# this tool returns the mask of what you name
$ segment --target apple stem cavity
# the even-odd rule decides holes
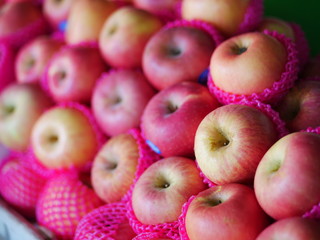
[[[223,202],[222,201],[221,199],[217,199],[213,198],[215,199],[207,199],[206,198],[205,203],[212,207],[214,207],[219,205]]]
[[[6,107],[5,105],[4,112],[6,116],[13,114],[15,111],[15,107],[11,105],[7,105]]]
[[[177,57],[181,55],[182,52],[181,49],[175,47],[173,48],[169,48],[168,51],[169,55],[173,57]]]
[[[160,176],[157,180],[155,184],[155,187],[159,189],[166,189],[170,187],[170,185],[169,181],[168,181],[162,176]]]
[[[171,114],[177,111],[178,108],[179,107],[171,102],[168,102],[167,104],[167,108],[168,112],[166,113]]]
[[[233,47],[232,50],[234,54],[239,55],[240,55],[247,51],[248,48],[244,46],[239,46],[237,45]]]

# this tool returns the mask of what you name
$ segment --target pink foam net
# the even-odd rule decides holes
[[[200,20],[185,20],[181,19],[183,20],[178,20],[167,23],[163,28],[163,30],[164,30],[176,27],[190,27],[199,29],[209,34],[214,41],[216,46],[223,42],[224,38],[220,32],[213,26],[212,25]]]
[[[5,160],[1,163],[0,170],[0,193],[3,198],[15,209],[20,213],[26,217],[30,219],[35,219],[35,214],[36,204],[38,200],[40,194],[45,184],[46,180],[32,169],[30,167],[25,161],[25,155],[18,153],[10,153]]]
[[[39,18],[38,20],[33,22],[25,27],[5,37],[1,37],[0,40],[5,42],[11,46],[16,49],[18,49],[31,40],[38,36],[48,33],[50,30],[50,28],[48,24],[44,18]]]
[[[83,217],[90,212],[104,204],[102,200],[96,195],[93,189],[84,183],[76,172],[70,172],[57,175],[48,180],[39,198],[36,209],[36,215],[38,223],[51,231],[59,239],[72,239],[78,224]]]
[[[67,168],[56,168],[54,169],[48,168],[42,164],[36,156],[33,150],[32,146],[28,149],[27,160],[30,164],[33,169],[41,175],[47,178],[60,173],[67,171],[84,171],[88,170],[92,167],[92,163],[93,159],[89,159],[87,164],[83,167],[80,168],[75,166],[71,166]],[[106,140],[106,136],[102,132],[95,120],[90,108],[82,104],[75,102],[64,102],[66,103],[61,103],[45,111],[49,111],[55,108],[70,108],[78,110],[84,114],[87,118],[96,134],[96,140],[98,144],[97,152],[102,146]]]
[[[116,236],[119,225],[120,224],[125,221],[128,221],[126,217],[126,204],[123,202],[118,202],[116,203],[112,203],[104,205],[94,210],[89,213],[84,217],[82,219],[79,223],[76,230],[74,240],[107,240],[105,239],[112,240]]]
[[[286,47],[288,54],[288,58],[287,62],[285,66],[285,71],[281,75],[280,80],[275,82],[270,88],[266,88],[263,92],[259,93],[255,93],[248,95],[235,94],[226,92],[222,90],[215,85],[210,73],[208,75],[208,87],[210,92],[215,95],[219,102],[223,104],[227,104],[241,101],[241,100],[245,99],[249,101],[254,100],[258,100],[265,103],[277,103],[288,91],[294,84],[298,77],[299,67],[298,53],[295,44],[288,38],[283,35],[278,33],[274,31],[265,30],[264,33],[269,35],[277,39]]]
[[[308,132],[320,134],[320,125],[319,127],[313,128],[310,127],[305,130],[302,131]]]
[[[248,8],[243,21],[240,25],[238,30],[236,33],[236,35],[254,30],[259,24],[261,21],[263,16],[264,10],[263,5],[264,7],[264,1],[262,0],[253,0],[251,1],[250,2]]]
[[[148,240],[153,239],[151,240],[156,239],[171,239],[166,236],[160,233],[155,233],[145,232],[147,233],[142,233],[138,235],[134,238],[131,240]]]
[[[182,240],[190,240],[187,234],[186,225],[186,223],[185,225],[187,211],[191,203],[196,196],[191,196],[188,201],[184,204],[182,208],[182,212],[178,219],[179,223],[179,231],[181,239]]]
[[[15,72],[14,68],[16,52],[15,51],[9,44],[2,41],[0,41],[0,92],[7,86],[15,81]]]
[[[295,38],[295,42],[298,52],[298,56],[300,64],[300,69],[302,69],[305,65],[309,59],[310,55],[310,50],[308,42],[304,32],[300,26],[301,25],[299,25],[295,23],[290,23],[291,26],[294,32]]]

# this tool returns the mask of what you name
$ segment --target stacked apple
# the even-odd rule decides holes
[[[263,0],[203,0],[167,0],[163,1],[141,0],[46,0],[42,1],[25,0],[2,2],[0,20],[0,184],[0,195],[22,214],[52,231],[58,239],[94,239],[98,236],[108,239],[202,239],[268,239],[285,236],[291,239],[320,239],[320,214],[320,136],[317,130],[320,126],[320,85],[319,56],[310,58],[307,40],[298,24],[263,15]],[[25,201],[14,197],[16,191],[24,192]]]

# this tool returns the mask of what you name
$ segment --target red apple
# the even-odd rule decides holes
[[[100,0],[77,0],[72,6],[69,13],[67,20],[67,24],[65,36],[66,42],[69,44],[74,44],[84,42],[97,41],[99,37],[100,32],[104,22],[118,7],[116,3],[110,1]]]
[[[170,19],[178,18],[177,17],[178,6],[181,1],[182,0],[164,0],[160,1],[148,0],[133,0],[134,5],[138,8],[140,8],[159,16],[167,17]]]
[[[67,20],[70,10],[71,9],[73,4],[77,0],[43,0],[43,13],[54,29],[58,29],[61,23],[62,23]]]
[[[165,28],[151,37],[145,48],[143,55],[143,70],[152,85],[159,90],[163,89],[182,81],[197,81],[202,72],[209,66],[211,55],[216,46],[215,42],[210,35],[203,30],[195,27],[187,26],[178,26],[180,27]]]
[[[274,144],[266,153],[259,164],[255,174],[254,185],[255,192],[259,203],[266,213],[275,219],[280,219],[298,216],[302,216],[305,212],[310,211],[312,207],[320,202],[320,190],[319,186],[320,178],[320,163],[319,159],[320,153],[320,135],[314,133],[300,132],[296,132],[283,137]]]
[[[181,82],[165,89],[156,94],[148,103],[143,113],[141,123],[142,132],[143,132],[147,140],[151,141],[160,151],[161,155],[165,157],[174,156],[188,156],[193,157],[194,153],[193,149],[194,145],[194,137],[199,124],[207,114],[219,106],[219,104],[215,98],[211,95],[206,87],[194,82]]]
[[[61,49],[52,59],[48,65],[47,68],[45,79],[49,91],[56,102],[73,101],[86,103],[90,102],[93,90],[97,80],[106,69],[106,66],[101,56],[98,48],[88,45],[81,45],[77,46],[71,46]]]
[[[93,91],[91,103],[94,115],[99,125],[106,135],[112,136],[126,132],[130,129],[139,126],[141,117],[145,107],[151,98],[155,94],[155,90],[151,86],[146,78],[141,71],[139,71],[128,69],[111,70],[109,73],[102,76],[97,83]]]
[[[142,57],[144,48],[151,36],[159,30],[163,25],[159,18],[146,11],[129,6],[125,6],[116,11],[106,20],[100,33],[99,44],[100,49],[105,61],[114,67],[125,67],[123,68],[140,67],[142,64]]]
[[[264,89],[272,87],[275,82],[281,80],[281,75],[285,70],[285,66],[287,62],[287,51],[284,45],[279,41],[271,36],[258,32],[250,32],[233,37],[225,41],[216,48],[211,58],[210,67],[210,73],[215,85],[220,89],[228,93],[249,95],[255,93],[261,93]]]
[[[144,224],[157,224],[176,221],[181,213],[182,206],[191,196],[196,194],[205,189],[205,187],[196,165],[193,160],[181,157],[169,157],[156,162],[146,169],[135,184],[132,195],[132,208],[137,219]]]
[[[297,240],[308,239],[313,240],[320,239],[320,222],[319,220],[300,218],[302,217],[293,217],[277,221],[262,231],[256,239],[257,240],[283,239]]]
[[[32,40],[22,47],[17,56],[15,63],[15,70],[17,78],[17,81],[22,83],[26,82],[39,82],[45,72],[45,68],[47,64],[51,58],[62,46],[63,42],[43,35],[36,38]]]
[[[16,82],[16,79],[14,66],[16,59],[16,50],[9,43],[2,41],[0,41],[0,80],[1,78],[0,85],[0,93],[9,85]]]
[[[237,184],[227,184],[220,186],[216,186],[201,192],[192,200],[190,205],[187,210],[185,222],[186,222],[186,230],[190,240],[209,240],[213,239],[222,240],[229,240],[233,239],[242,240],[255,240],[261,231],[270,223],[268,218],[259,205],[257,201],[253,190],[245,185]]]
[[[35,123],[45,110],[52,105],[51,99],[42,91],[40,87],[34,84],[19,84],[15,83],[8,86],[1,92],[0,97],[0,140],[7,148],[18,151],[25,151],[29,146],[32,129]]]
[[[92,181],[93,188],[98,196],[107,203],[117,202],[121,200],[123,196],[127,193],[134,180],[139,158],[139,147],[134,137],[130,134],[124,133],[115,136],[109,139],[102,147],[95,157],[91,171]]]
[[[277,107],[277,111],[280,113],[280,117],[287,123],[287,128],[293,132],[302,130],[306,129],[310,127],[314,128],[320,126],[320,112],[317,110],[320,109],[320,81],[302,81],[292,88],[282,101],[280,101]]]
[[[88,116],[81,110],[75,107],[66,105],[59,105],[42,114],[35,124],[32,130],[31,143],[32,148],[35,155],[42,165],[50,169],[59,169],[73,167],[83,167],[89,162],[93,160],[98,151],[99,143],[96,131]]]
[[[257,23],[253,25],[257,25],[262,15],[262,10],[260,14],[260,9],[263,3],[262,1],[248,0],[200,0],[183,0],[182,3],[181,13],[183,19],[190,20],[196,19],[205,21],[213,25],[226,36],[234,35],[239,32],[242,24],[245,20],[246,13],[251,6],[251,4],[255,4],[257,8],[253,11],[257,14],[257,19],[253,18]],[[252,20],[249,24],[253,24]]]
[[[87,173],[64,172],[53,177],[48,180],[39,198],[36,209],[37,223],[53,232],[57,239],[73,239],[76,228],[82,218],[95,209],[103,205],[103,201],[96,195],[90,184],[90,177]]]
[[[203,174],[213,182],[217,184],[223,184],[236,182],[241,183],[249,183],[253,181],[256,169],[261,159],[267,150],[277,141],[278,135],[277,131],[271,119],[260,110],[249,106],[234,104],[229,105],[225,105],[216,109],[207,115],[201,122],[196,132],[195,138],[194,149],[197,162]]]

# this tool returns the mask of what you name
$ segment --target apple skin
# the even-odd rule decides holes
[[[161,90],[180,82],[187,81],[198,81],[198,79],[201,74],[209,65],[212,53],[216,46],[214,40],[204,31],[195,27],[181,26],[162,30],[153,35],[146,45],[143,55],[143,70],[150,82],[156,89]]]
[[[75,0],[58,0],[60,1],[54,0],[43,0],[43,13],[46,18],[50,24],[53,28],[54,29],[59,29],[59,26],[62,22],[67,20],[68,16],[73,4],[77,1]]]
[[[59,51],[64,44],[63,42],[49,37],[49,36],[42,35],[32,40],[22,47],[17,56],[15,63],[15,70],[18,82],[23,83],[39,82],[45,72],[45,68],[51,58],[55,53]]]
[[[206,187],[201,178],[195,162],[191,159],[180,157],[170,157],[159,160],[148,167],[139,178],[134,187],[132,195],[132,207],[136,217],[143,224],[158,224],[176,221],[181,213],[182,206],[191,196],[203,191]]]
[[[65,39],[68,44],[75,44],[85,42],[97,42],[99,37],[100,32],[105,21],[118,7],[116,3],[110,1],[100,0],[77,0],[72,6],[69,13],[67,20],[67,25],[65,35]]]
[[[160,1],[148,0],[133,0],[133,4],[138,8],[143,9],[156,15],[166,17],[176,18],[177,13],[178,5],[180,2],[180,0],[164,0]]]
[[[287,37],[295,41],[295,33],[293,29],[289,23],[279,18],[273,17],[264,17],[260,23],[257,29],[258,31],[262,32],[265,30],[273,31],[277,31],[278,33],[283,34]]]
[[[0,139],[1,143],[11,150],[21,151],[25,151],[29,148],[31,134],[33,126],[45,110],[52,106],[53,102],[41,89],[37,84],[21,84],[15,83],[6,87],[0,94]]]
[[[114,136],[126,132],[130,129],[137,127],[139,127],[142,114],[149,100],[154,96],[156,92],[149,83],[144,74],[140,71],[129,69],[120,69],[116,70],[112,70],[108,73],[100,77],[93,91],[91,104],[94,115],[100,127],[107,136]]]
[[[110,138],[102,147],[96,155],[94,159],[91,171],[92,181],[93,188],[98,196],[107,203],[117,202],[121,200],[123,196],[127,193],[134,180],[139,158],[139,148],[137,142],[131,134],[123,133]]]
[[[234,183],[213,187],[199,193],[191,202],[187,210],[185,222],[188,236],[191,240],[227,239],[248,240],[254,240],[263,229],[268,225],[270,220],[260,207],[256,199],[253,189],[244,185]]]
[[[252,0],[226,0],[222,1],[218,0],[204,0],[200,1],[196,0],[182,0],[181,14],[183,19],[190,20],[196,19],[198,20],[202,20],[211,24],[217,28],[221,32],[226,36],[230,37],[238,32],[240,26],[243,21],[248,8]]]
[[[159,18],[149,12],[129,6],[125,6],[116,11],[105,21],[100,34],[99,41],[99,47],[104,58],[107,63],[114,67],[123,68],[130,68],[141,67],[142,63],[142,57],[145,46],[152,35],[162,28],[163,24]]]
[[[7,37],[19,31],[42,18],[42,14],[41,9],[37,7],[34,3],[27,1],[21,2],[8,2],[3,5],[1,9],[0,22],[0,39]]]
[[[277,105],[277,111],[279,112],[280,116],[286,123],[288,129],[292,132],[294,132],[306,129],[310,127],[314,128],[320,126],[320,112],[317,110],[320,109],[320,81],[301,81],[296,84],[285,96]]]
[[[257,168],[254,181],[254,187],[257,198],[260,205],[268,215],[277,220],[297,216],[302,216],[305,212],[309,211],[312,207],[320,202],[320,191],[319,187],[320,175],[320,164],[319,160],[320,150],[320,135],[315,133],[301,132],[295,132],[283,137],[274,144],[264,155]]]
[[[288,218],[277,221],[269,226],[260,233],[256,240],[284,239],[297,240],[308,239],[313,240],[320,239],[320,221],[315,219],[309,219],[298,217],[291,217],[293,218]]]
[[[271,36],[258,32],[250,32],[235,36],[226,40],[217,47],[212,55],[210,63],[210,73],[215,85],[220,89],[228,93],[249,95],[255,93],[260,93],[264,90],[273,86],[273,83],[281,79],[281,75],[285,70],[285,66],[287,62],[287,51],[284,45],[276,39]]]
[[[146,139],[150,141],[160,149],[161,155],[165,157],[174,156],[194,157],[194,137],[199,124],[207,114],[219,106],[220,106],[217,100],[211,95],[206,87],[194,82],[181,82],[165,89],[157,93],[148,103],[143,113],[141,120],[141,127]]]
[[[196,132],[194,148],[196,160],[203,174],[213,182],[217,184],[223,184],[236,182],[241,183],[252,183],[256,169],[261,159],[265,153],[278,139],[278,133],[271,119],[258,109],[249,106],[234,104],[222,106],[209,113],[201,122]]]
[[[31,145],[34,153],[41,164],[50,169],[65,169],[73,167],[79,168],[83,167],[89,162],[93,160],[98,150],[100,142],[98,142],[97,133],[86,115],[81,111],[72,107],[58,105],[42,114],[35,124],[32,130],[31,141]]]
[[[88,45],[75,45],[73,46],[65,47],[55,54],[47,67],[45,80],[51,95],[56,102],[60,102],[73,101],[85,103],[90,103],[93,90],[97,80],[100,76],[107,68],[107,67],[101,56],[98,48]]]

